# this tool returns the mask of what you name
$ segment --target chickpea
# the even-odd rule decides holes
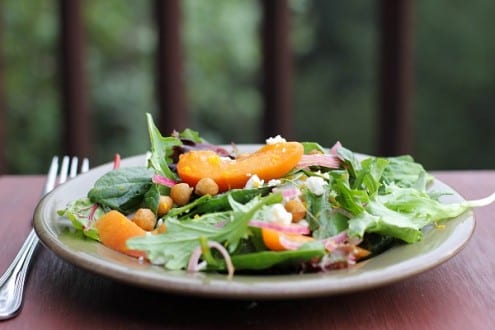
[[[180,206],[182,206],[188,203],[191,197],[191,196],[193,189],[186,183],[180,183],[176,184],[172,187],[170,192],[170,196],[175,203],[176,204]]]
[[[300,200],[295,199],[289,201],[285,204],[285,208],[288,212],[292,214],[292,221],[297,223],[298,222],[305,217],[306,213],[306,209],[304,205]]]
[[[195,193],[200,196],[205,195],[212,195],[212,196],[217,194],[219,190],[219,188],[217,184],[213,179],[209,178],[201,178],[203,179],[199,180],[195,187]]]
[[[155,234],[160,234],[166,232],[166,227],[165,223],[161,223],[155,230],[154,229],[152,233]]]
[[[136,212],[132,219],[133,222],[135,223],[144,230],[149,231],[153,230],[155,226],[156,222],[156,217],[154,213],[149,209],[145,208],[141,208],[136,211]]]
[[[160,196],[158,208],[157,213],[159,217],[161,217],[167,213],[171,209],[173,205],[173,201],[171,197],[169,196],[162,196],[164,195]]]

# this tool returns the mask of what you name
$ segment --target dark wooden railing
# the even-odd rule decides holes
[[[412,0],[382,0],[377,2],[380,15],[380,31],[381,39],[380,54],[381,78],[379,94],[380,103],[377,118],[379,154],[390,155],[410,152],[412,147],[412,103],[413,80],[412,55],[413,35],[412,31],[413,5]],[[262,123],[264,137],[279,134],[290,138],[293,137],[292,95],[293,65],[290,42],[290,13],[288,0],[259,0],[262,11],[261,34],[263,80],[262,84],[264,103]],[[85,64],[84,22],[82,21],[81,8],[83,0],[58,0],[60,24],[60,44],[61,100],[64,117],[64,152],[74,155],[83,156],[91,155],[89,108],[87,80],[84,68]],[[160,129],[165,132],[186,127],[188,122],[183,67],[181,36],[182,17],[180,0],[154,0],[153,10],[155,15],[158,40],[156,54],[156,95],[159,107],[158,124]],[[5,153],[7,134],[5,91],[1,53],[0,54],[0,174],[5,172],[7,168]],[[2,33],[1,14],[0,16],[0,43]]]

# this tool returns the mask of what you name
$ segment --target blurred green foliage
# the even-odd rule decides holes
[[[495,45],[491,36],[495,3],[479,0],[469,1],[415,1],[415,42],[416,90],[414,102],[415,126],[413,156],[429,169],[494,168],[495,156],[490,150],[495,139],[494,121]],[[378,80],[378,15],[375,2],[355,1],[292,0],[291,4],[292,18],[292,41],[295,57],[294,105],[296,137],[300,140],[316,140],[325,145],[331,145],[338,140],[353,150],[366,153],[376,153],[376,123]],[[186,84],[190,126],[212,142],[231,143],[261,142],[260,47],[259,35],[260,9],[257,1],[233,0],[183,0],[182,5],[184,19],[183,34]],[[125,156],[142,153],[148,149],[144,112],[157,113],[154,92],[154,53],[156,42],[151,1],[113,0],[88,0],[83,2],[87,44],[86,55],[92,126],[93,165],[109,161],[116,151]],[[61,154],[61,117],[57,63],[58,32],[57,1],[3,0],[0,4],[3,23],[0,50],[4,59],[8,131],[7,155],[10,173],[43,173],[52,154]]]

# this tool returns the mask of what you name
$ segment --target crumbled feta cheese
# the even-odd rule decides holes
[[[233,162],[235,161],[231,158],[227,156],[220,156],[218,157],[219,161],[224,162]]]
[[[309,222],[307,220],[303,219],[299,220],[298,223],[297,221],[298,225],[309,227]]]
[[[267,211],[266,215],[268,220],[282,225],[290,225],[292,222],[292,214],[286,210],[284,206],[281,204],[273,204]]]
[[[155,265],[162,265],[164,264],[169,260],[163,256],[158,256],[154,258],[152,259],[154,260],[150,260],[151,263]]]
[[[273,187],[273,186],[277,186],[281,184],[281,180],[277,179],[272,179],[268,181],[268,186]]]
[[[305,183],[306,187],[314,194],[318,196],[323,194],[325,191],[325,187],[327,183],[323,178],[315,176],[312,176],[306,179]]]
[[[285,138],[284,138],[279,135],[277,135],[277,136],[266,139],[266,144],[274,144],[278,143],[287,142]]]
[[[317,172],[314,172],[318,175],[328,180],[330,177],[329,172],[326,172],[322,173],[322,172],[318,170]]]
[[[251,176],[250,177],[246,183],[245,186],[246,189],[257,188],[259,188],[263,186],[264,182],[264,180],[260,179],[256,174]]]

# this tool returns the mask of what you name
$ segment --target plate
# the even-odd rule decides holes
[[[462,249],[471,237],[475,226],[475,220],[472,212],[468,212],[446,223],[445,228],[431,230],[425,233],[423,240],[414,244],[397,246],[369,260],[359,263],[352,268],[313,274],[265,275],[235,275],[229,280],[225,275],[213,273],[189,273],[185,271],[169,271],[159,266],[149,264],[109,249],[97,242],[85,239],[73,232],[69,221],[57,215],[57,210],[63,209],[68,202],[85,196],[98,178],[113,168],[110,163],[98,167],[58,187],[42,199],[35,210],[34,219],[34,227],[43,244],[61,258],[79,267],[103,276],[138,286],[161,291],[194,296],[234,299],[281,299],[326,296],[352,292],[382,286],[411,277],[439,265],[452,257]],[[434,180],[432,190],[451,192],[445,199],[445,203],[463,201],[462,197],[450,187],[438,180]],[[145,165],[145,156],[141,155],[123,159],[121,166]],[[242,146],[242,149],[250,149],[254,146]]]

